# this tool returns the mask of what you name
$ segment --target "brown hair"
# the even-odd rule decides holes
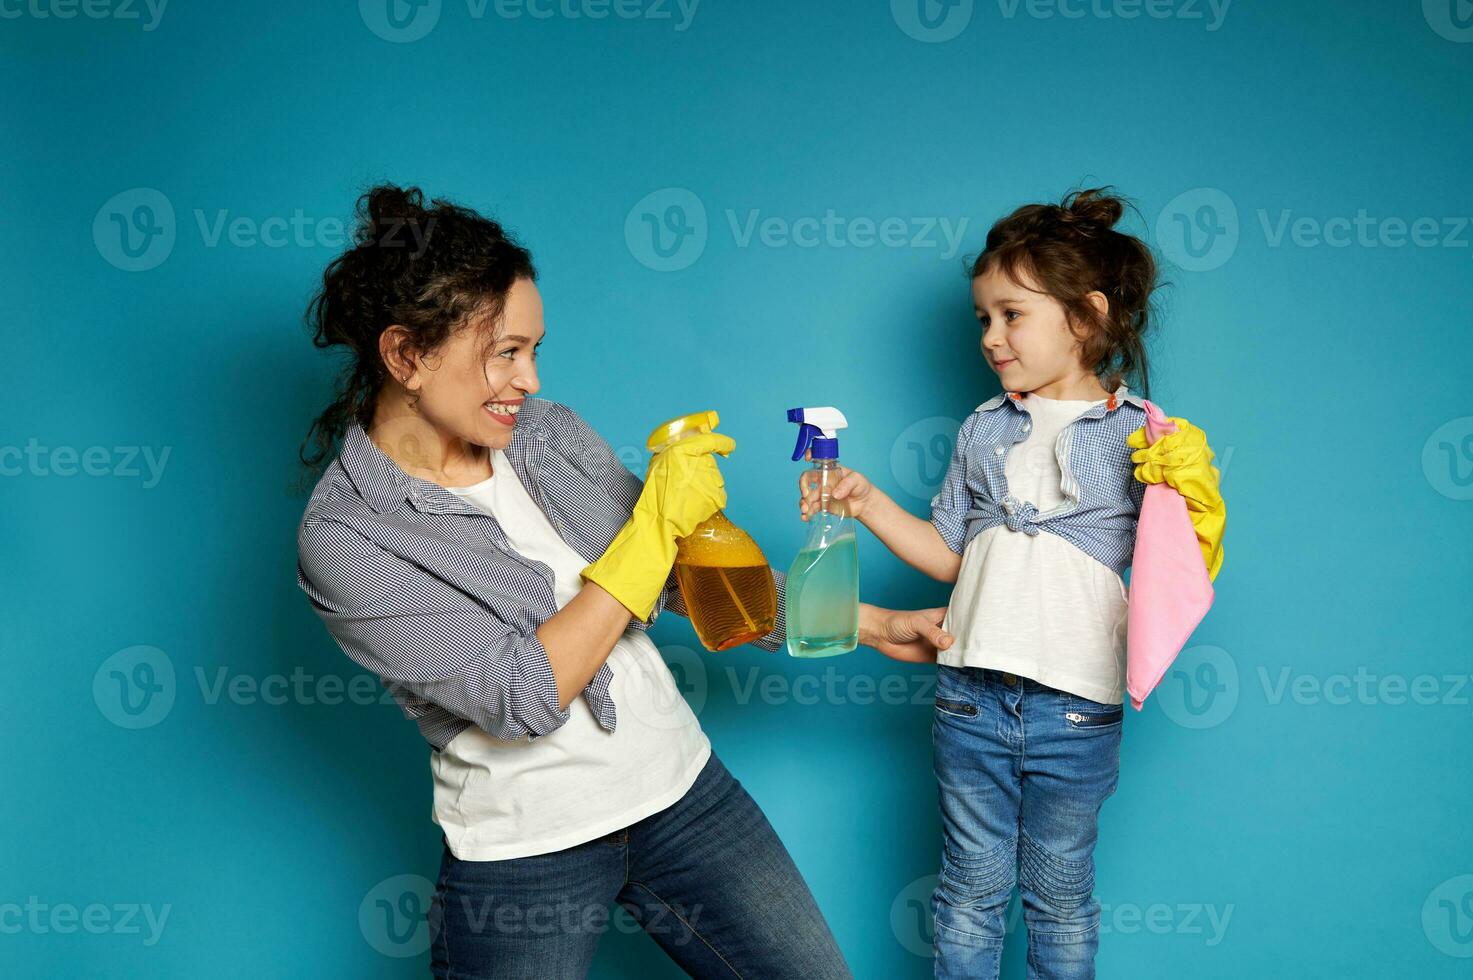
[[[408,344],[421,353],[436,350],[472,313],[498,317],[508,292],[518,278],[537,278],[531,255],[494,220],[439,198],[427,205],[419,188],[385,184],[371,188],[358,199],[354,244],[329,264],[306,314],[315,347],[346,352],[333,402],[316,418],[299,452],[308,479],[320,471],[335,452],[342,435],[354,421],[367,426],[388,373],[379,351],[379,337],[390,325],[402,325],[409,332]]]
[[[1150,321],[1151,295],[1157,284],[1157,266],[1149,247],[1137,237],[1114,230],[1129,203],[1106,188],[1070,192],[1060,204],[1030,204],[1019,208],[990,228],[984,249],[971,265],[973,279],[995,268],[1016,280],[1025,273],[1041,290],[1062,303],[1083,345],[1083,361],[1110,390],[1128,378],[1138,377],[1142,394],[1149,395],[1149,373],[1144,337]],[[1108,312],[1101,316],[1085,297],[1096,290],[1108,298]]]

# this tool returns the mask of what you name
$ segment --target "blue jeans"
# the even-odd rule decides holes
[[[619,902],[683,970],[694,977],[851,978],[850,972],[806,884],[764,814],[714,754],[679,802],[614,834],[557,852],[502,861],[461,861],[446,850],[429,914],[433,975],[438,978],[519,978],[564,980],[586,976],[600,938],[612,926],[610,903]]]
[[[1020,892],[1028,935],[1028,977],[1070,980],[1093,978],[1101,912],[1093,896],[1094,854],[1099,808],[1117,787],[1123,706],[1103,704],[1049,688],[1032,680],[989,669],[939,667],[933,741],[944,837],[942,867],[933,901],[937,978],[996,978],[999,974],[1007,908],[1015,884]]]

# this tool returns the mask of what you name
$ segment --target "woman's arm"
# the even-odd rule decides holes
[[[630,611],[594,581],[587,581],[575,597],[539,627],[536,634],[544,649],[556,683],[558,705],[564,710],[584,690],[607,659],[618,639],[630,625]]]
[[[337,643],[351,659],[387,682],[473,723],[497,739],[510,740],[549,734],[567,721],[570,696],[563,695],[587,669],[590,678],[617,640],[604,616],[614,617],[594,596],[582,604],[597,610],[586,615],[576,612],[552,628],[553,651],[545,647],[539,630],[523,630],[496,617],[485,605],[379,545],[347,525],[329,518],[305,521],[299,532],[298,582]],[[566,640],[576,622],[596,636],[574,644]],[[620,633],[629,620],[628,610],[619,605]]]
[[[943,630],[941,625],[947,611],[945,607],[911,611],[892,610],[861,603],[860,610],[860,643],[899,661],[923,663],[935,663],[938,650],[949,649],[955,638]]]

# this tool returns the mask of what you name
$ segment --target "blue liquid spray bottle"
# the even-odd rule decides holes
[[[811,658],[832,656],[853,651],[858,643],[859,607],[857,543],[853,520],[842,502],[831,500],[831,494],[840,477],[837,432],[848,426],[844,415],[834,407],[794,408],[787,412],[788,421],[801,425],[793,460],[801,460],[811,448],[813,465],[804,478],[805,484],[819,489],[821,506],[809,519],[809,533],[787,576],[785,589],[788,648],[791,657]]]

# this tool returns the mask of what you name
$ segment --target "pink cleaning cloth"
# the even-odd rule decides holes
[[[1138,710],[1163,677],[1213,603],[1214,589],[1183,497],[1167,483],[1146,485],[1133,554],[1128,606],[1127,663],[1127,686],[1132,705]],[[1146,400],[1146,435],[1151,444],[1177,428],[1157,406]]]

